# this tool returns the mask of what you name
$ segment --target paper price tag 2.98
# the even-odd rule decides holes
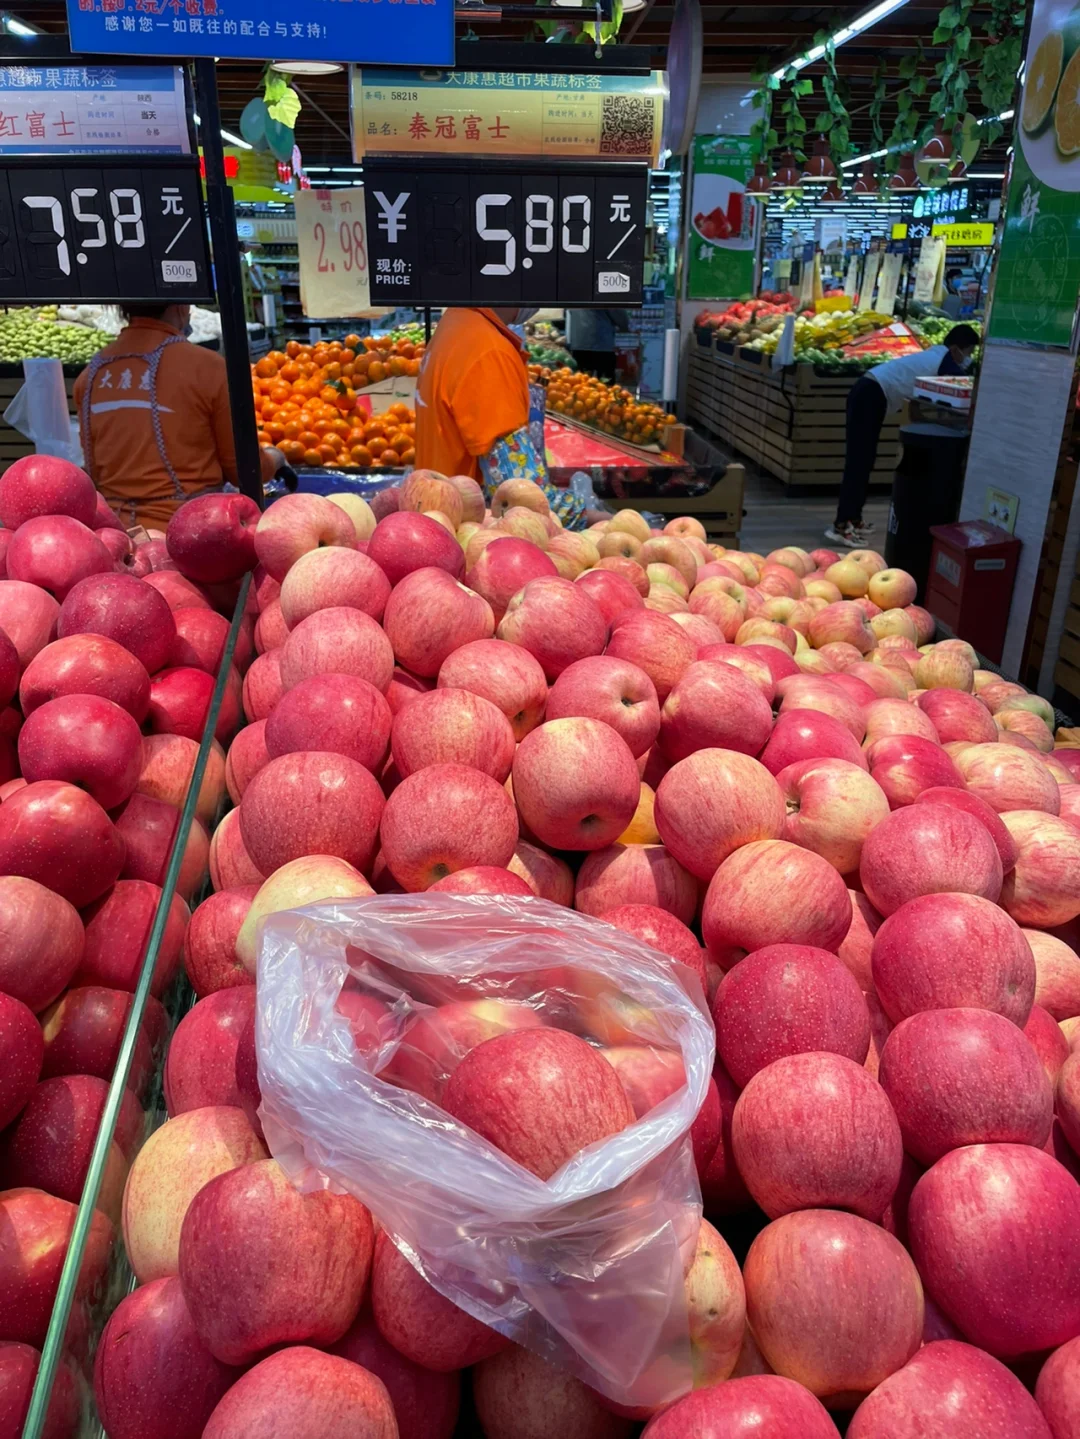
[[[299,191],[295,198],[298,245],[299,250],[301,299],[305,315],[314,319],[361,316],[370,313],[370,286],[363,187],[345,189]]]

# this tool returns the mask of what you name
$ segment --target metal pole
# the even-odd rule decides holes
[[[208,214],[213,251],[215,281],[222,324],[222,330],[239,488],[262,507],[263,497],[259,444],[252,396],[250,362],[243,296],[243,285],[232,193],[226,181],[215,63],[211,58],[195,60],[196,91],[200,115]]]

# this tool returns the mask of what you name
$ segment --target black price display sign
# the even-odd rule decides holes
[[[135,162],[126,157],[94,157],[83,163],[66,156],[58,161],[0,156],[0,302],[182,302],[213,299],[198,162],[188,158]]]
[[[491,305],[639,306],[642,302],[648,173],[646,165],[489,163],[482,168],[453,161],[366,161],[364,182],[372,305]]]

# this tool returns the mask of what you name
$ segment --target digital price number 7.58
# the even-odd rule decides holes
[[[584,193],[562,196],[560,220],[556,222],[556,199],[551,194],[529,194],[524,199],[524,252],[520,265],[527,270],[533,267],[532,255],[550,255],[555,248],[557,226],[564,254],[589,254],[592,247],[592,197]],[[483,264],[479,272],[486,276],[508,276],[514,274],[518,263],[518,241],[510,229],[492,223],[492,212],[512,205],[514,196],[504,193],[486,193],[475,199],[475,225],[478,238],[483,241],[506,246],[503,257]]]
[[[75,187],[70,190],[69,203],[74,220],[91,232],[78,239],[74,259],[80,266],[89,263],[89,251],[105,248],[111,240],[121,250],[142,249],[146,243],[142,197],[136,189],[124,185],[107,191],[108,214],[99,213],[104,207],[99,199],[103,192],[94,187]],[[27,243],[34,246],[55,245],[54,267],[64,276],[72,275],[72,260],[63,207],[56,194],[30,194],[21,196],[18,203],[26,211],[19,226]],[[38,215],[48,221],[48,228],[36,223]]]

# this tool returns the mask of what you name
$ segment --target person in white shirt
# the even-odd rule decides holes
[[[915,382],[924,377],[964,374],[970,367],[972,353],[980,340],[972,326],[961,324],[950,330],[942,344],[880,364],[859,378],[849,393],[846,406],[846,455],[836,518],[824,536],[832,542],[850,548],[863,548],[870,542],[871,528],[863,525],[862,512],[871,473],[875,465],[881,429],[887,416],[900,410],[913,395]]]

